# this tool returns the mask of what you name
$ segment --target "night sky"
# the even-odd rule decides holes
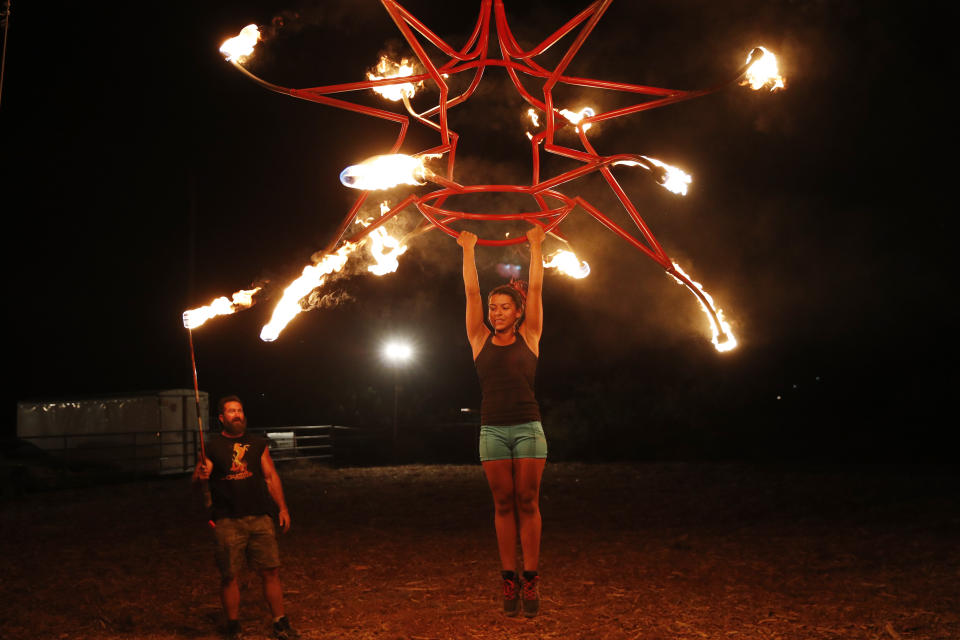
[[[734,87],[708,97],[603,123],[589,137],[600,153],[643,153],[682,167],[695,178],[688,197],[672,196],[638,170],[615,173],[668,254],[710,292],[731,321],[742,346],[721,355],[708,343],[708,324],[695,299],[654,263],[579,210],[561,228],[594,272],[581,282],[548,272],[538,388],[547,432],[559,456],[588,458],[751,456],[927,459],[946,457],[948,396],[956,386],[952,208],[945,196],[948,164],[929,170],[946,146],[947,42],[934,36],[940,17],[923,3],[817,1],[737,2],[615,1],[569,69],[570,74],[682,89],[704,88],[728,77],[758,43],[779,54],[788,90],[772,94]],[[390,149],[397,125],[272,93],[247,80],[222,59],[218,45],[248,23],[280,25],[247,66],[280,86],[305,87],[362,80],[384,50],[410,54],[385,10],[375,1],[241,1],[142,6],[90,4],[68,11],[39,3],[14,3],[0,113],[0,169],[8,262],[8,341],[13,344],[4,436],[14,434],[16,401],[81,397],[193,386],[182,311],[263,281],[273,296],[327,243],[357,195],[337,180],[343,167]],[[479,390],[464,332],[458,248],[451,238],[434,231],[414,240],[395,275],[344,277],[325,290],[342,298],[340,305],[299,315],[274,344],[257,337],[273,306],[268,300],[238,315],[213,320],[194,333],[201,388],[216,396],[235,391],[245,399],[252,426],[328,423],[373,427],[391,419],[393,379],[379,352],[388,336],[403,336],[415,343],[416,361],[399,374],[403,386],[401,422],[436,425],[459,419],[461,407],[479,407]],[[464,183],[530,183],[526,108],[501,71],[490,68],[475,97],[450,112],[451,127],[462,135],[455,178]],[[513,32],[525,46],[541,41],[587,2],[506,2]],[[410,1],[403,5],[458,49],[476,20],[474,4]],[[569,195],[583,195],[625,227],[630,222],[596,174],[560,188]],[[502,283],[496,264],[528,264],[524,248],[478,248],[482,289]],[[607,110],[624,103],[620,94],[563,88],[556,102]],[[403,151],[415,152],[439,143],[434,133],[413,125]],[[403,108],[365,93],[342,97],[390,110]],[[571,167],[544,154],[546,175]],[[437,94],[423,89],[413,103],[425,110]],[[401,218],[408,229],[419,221],[413,207]]]

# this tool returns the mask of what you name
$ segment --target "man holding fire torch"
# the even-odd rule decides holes
[[[217,545],[216,559],[221,575],[221,598],[227,618],[226,634],[230,638],[241,638],[239,615],[240,592],[237,575],[245,560],[260,573],[264,596],[273,616],[273,636],[281,640],[297,637],[284,613],[282,586],[279,577],[280,560],[273,514],[277,512],[277,520],[283,532],[289,531],[290,518],[285,501],[281,482],[269,453],[269,439],[246,433],[247,423],[241,401],[237,396],[228,396],[219,400],[219,420],[223,427],[222,432],[210,438],[205,447],[205,456],[197,465],[193,480],[208,481],[212,500],[211,515]]]

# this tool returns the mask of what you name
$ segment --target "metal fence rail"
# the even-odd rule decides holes
[[[247,430],[265,436],[271,440],[270,448],[271,456],[275,461],[298,459],[332,459],[334,455],[334,443],[333,439],[334,425],[315,425],[313,426],[303,426],[279,428],[267,428],[249,429]]]

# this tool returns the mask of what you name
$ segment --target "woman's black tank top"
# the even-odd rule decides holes
[[[506,346],[499,346],[492,343],[492,332],[488,337],[475,361],[482,392],[481,415],[481,425],[505,426],[540,420],[540,410],[534,394],[535,374],[538,360],[521,336],[517,335],[513,343]]]

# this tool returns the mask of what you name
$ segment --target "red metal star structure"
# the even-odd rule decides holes
[[[618,236],[653,260],[696,295],[711,321],[717,346],[736,344],[707,294],[671,261],[611,171],[612,164],[625,163],[646,169],[661,185],[667,178],[664,168],[637,154],[600,155],[585,136],[588,125],[708,95],[737,82],[754,62],[764,55],[764,50],[757,48],[732,79],[703,90],[685,91],[564,75],[565,71],[613,0],[596,0],[533,49],[525,50],[517,43],[508,24],[502,0],[482,0],[479,15],[469,40],[459,51],[454,49],[395,0],[380,1],[427,72],[402,77],[402,83],[432,82],[440,94],[437,105],[419,114],[413,109],[406,94],[403,99],[407,115],[345,101],[332,95],[399,84],[396,77],[301,89],[283,88],[253,75],[235,58],[230,58],[235,67],[262,86],[276,92],[322,104],[396,122],[400,131],[388,154],[398,154],[412,119],[438,132],[441,144],[414,155],[443,154],[447,156],[445,177],[426,171],[426,179],[443,187],[422,195],[411,193],[348,242],[357,242],[412,204],[425,217],[417,232],[436,228],[455,238],[459,233],[452,225],[462,220],[494,222],[524,221],[542,226],[546,232],[562,238],[557,228],[578,205]],[[475,91],[488,67],[502,67],[524,100],[545,114],[545,129],[531,137],[533,172],[531,184],[462,185],[454,181],[458,134],[448,127],[448,111],[466,102]],[[553,89],[560,84],[612,90],[649,97],[644,101],[622,108],[583,117],[575,122],[554,107]],[[621,227],[583,197],[567,195],[556,189],[565,183],[599,171],[639,230],[639,238]],[[443,208],[444,202],[453,195],[500,192],[530,195],[540,208],[534,211],[504,214],[474,213]],[[540,145],[545,151],[581,162],[581,166],[544,180],[540,174]],[[579,31],[558,64],[550,70],[534,60],[578,27]],[[342,221],[325,253],[330,253],[343,243],[345,233],[370,194],[369,190],[361,193]],[[555,143],[556,130],[568,126],[574,127],[584,149],[578,150]],[[445,77],[472,72],[472,80],[461,94],[451,98]],[[450,61],[437,68],[426,53],[420,37],[448,56]],[[542,99],[529,93],[519,80],[519,74],[543,80]],[[481,245],[510,245],[526,241],[522,236],[510,239],[479,238]],[[495,20],[500,57],[489,56],[491,20]]]

